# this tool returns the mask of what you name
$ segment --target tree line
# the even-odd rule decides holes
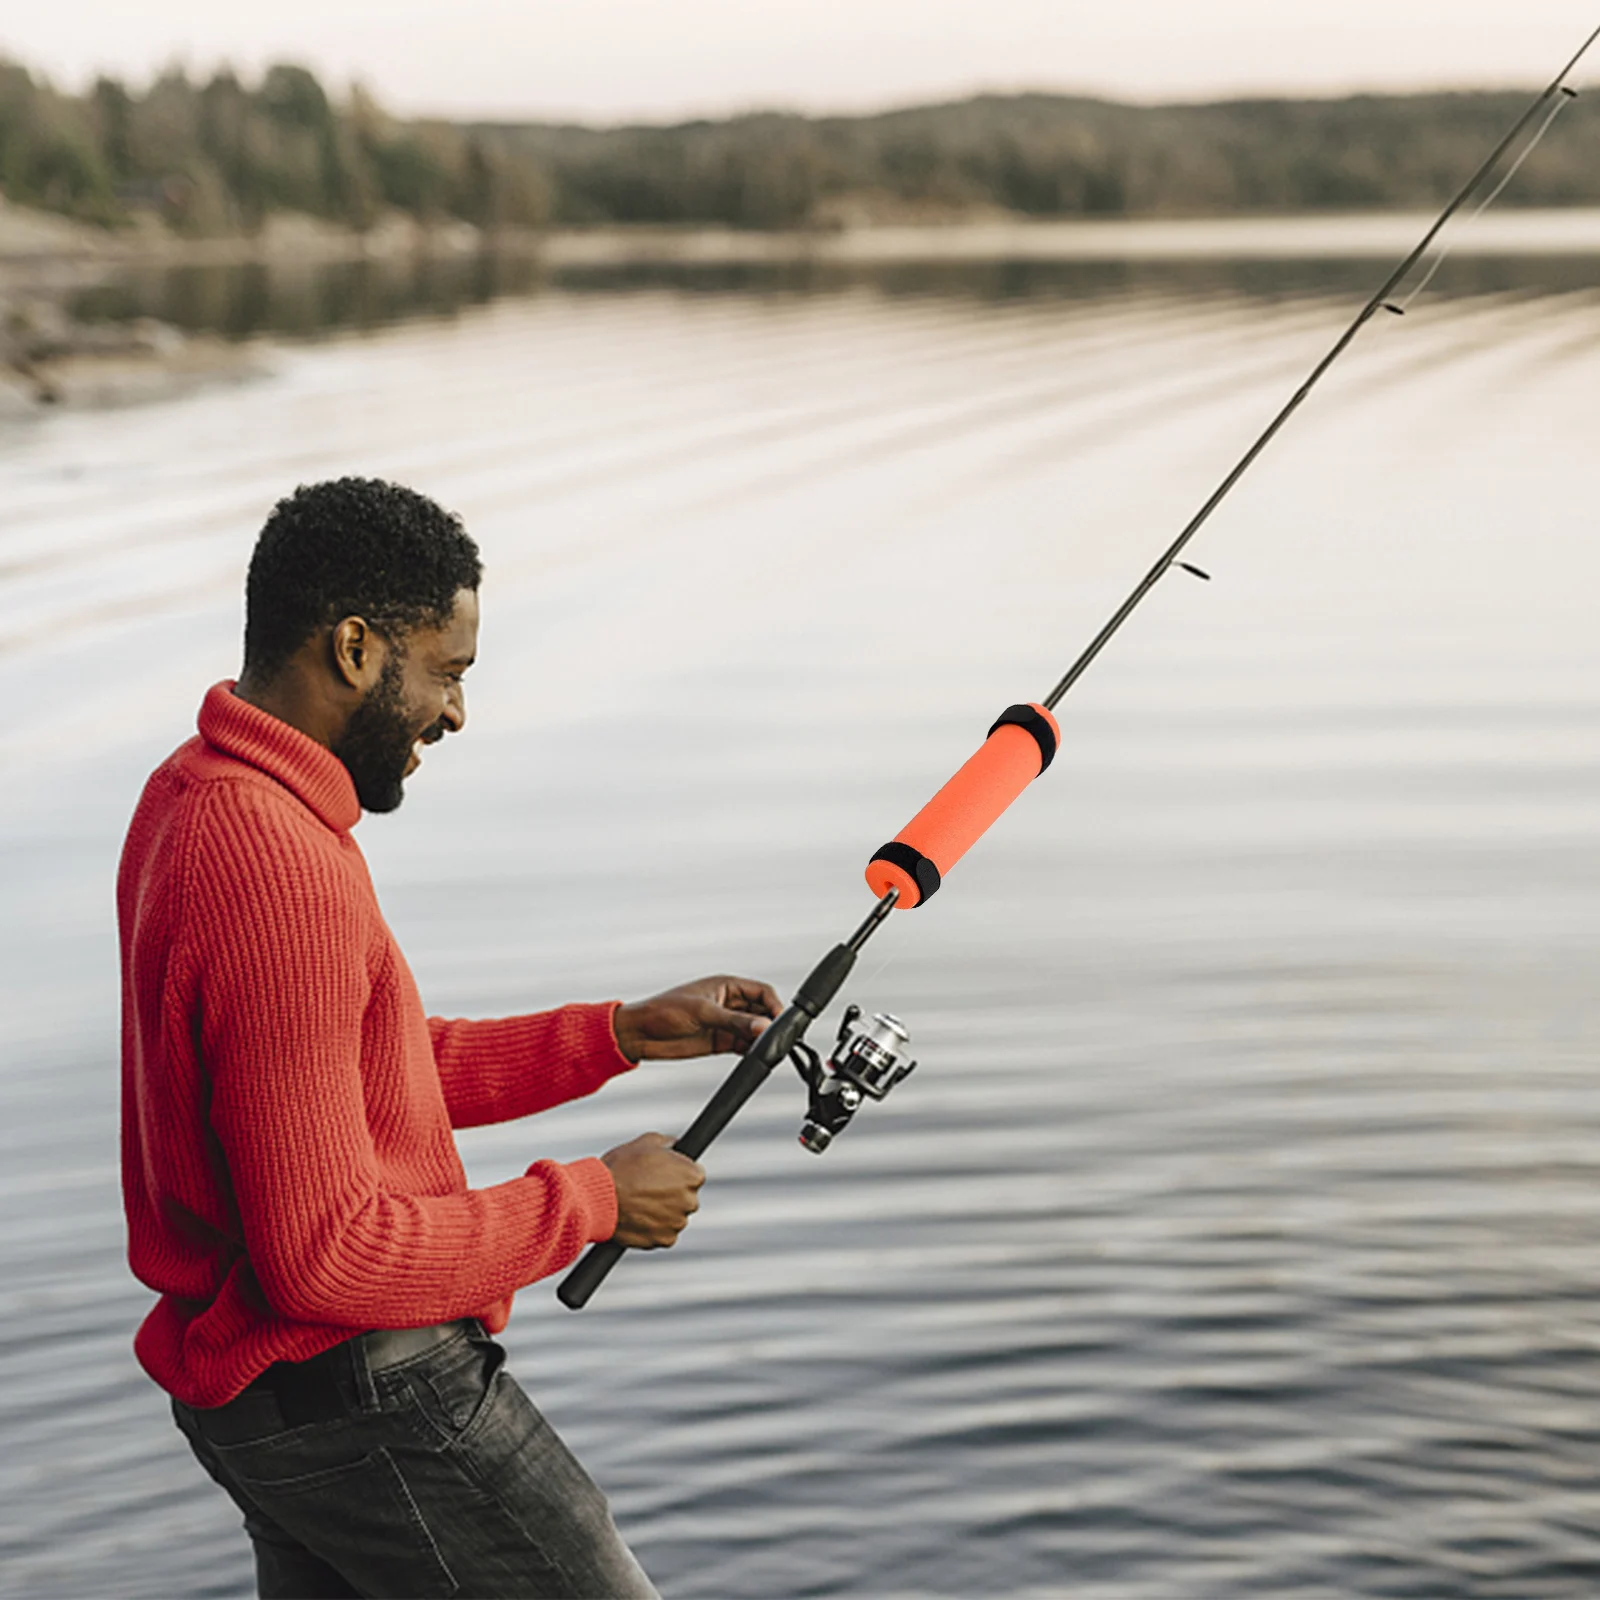
[[[1033,217],[1110,217],[1429,207],[1448,197],[1526,103],[1524,94],[1488,92],[1137,106],[1055,94],[992,95],[868,116],[820,117],[767,113],[662,126],[461,123],[392,117],[360,89],[336,101],[304,66],[274,65],[253,85],[224,69],[201,82],[174,68],[139,90],[104,76],[83,94],[64,93],[15,62],[0,60],[0,189],[9,199],[115,228],[152,212],[176,230],[201,236],[254,231],[272,212],[297,211],[360,230],[394,210],[426,221],[461,220],[484,228],[651,223],[764,229],[826,226],[848,221],[1002,213]],[[1579,99],[1506,197],[1507,205],[1600,204],[1600,108]]]
[[[205,235],[253,231],[273,212],[297,211],[363,230],[388,210],[429,218],[453,217],[483,226],[545,223],[552,207],[537,164],[507,149],[504,139],[441,122],[396,120],[359,89],[337,105],[310,71],[295,65],[274,65],[252,86],[225,70],[200,83],[172,69],[137,93],[115,78],[102,77],[83,95],[64,94],[14,62],[0,60],[0,188],[10,200],[113,227],[150,211],[181,232]]]

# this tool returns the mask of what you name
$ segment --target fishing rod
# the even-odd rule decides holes
[[[1053,760],[1061,739],[1054,709],[1173,565],[1203,580],[1210,575],[1179,556],[1368,322],[1382,309],[1401,316],[1406,308],[1390,299],[1453,218],[1491,175],[1542,111],[1546,120],[1478,209],[1480,213],[1497,198],[1576,92],[1565,81],[1600,37],[1598,25],[1543,92],[1539,94],[1432,223],[1417,245],[1397,266],[1042,701],[1008,706],[991,726],[981,747],[891,841],[872,854],[865,877],[878,902],[849,939],[833,947],[801,984],[788,1006],[756,1039],[673,1148],[696,1161],[785,1058],[790,1058],[809,1092],[808,1114],[800,1136],[803,1146],[821,1154],[868,1098],[882,1100],[916,1065],[902,1060],[909,1037],[897,1018],[882,1012],[861,1026],[859,1007],[848,1006],[827,1062],[803,1038],[837,993],[865,945],[894,909],[910,910],[926,903],[955,864]],[[628,1248],[609,1240],[592,1246],[557,1288],[558,1298],[571,1309],[582,1309]],[[1440,264],[1437,259],[1408,299],[1425,288]]]

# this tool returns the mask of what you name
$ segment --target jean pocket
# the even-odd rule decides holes
[[[299,1476],[262,1479],[233,1468],[240,1487],[259,1510],[305,1548],[327,1562],[363,1593],[400,1597],[450,1597],[460,1591],[396,1462],[381,1448],[354,1461]]]
[[[401,1383],[416,1410],[443,1443],[455,1443],[467,1436],[491,1404],[507,1356],[503,1348],[488,1336],[472,1336],[383,1376]]]

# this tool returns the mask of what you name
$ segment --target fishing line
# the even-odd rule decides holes
[[[1529,126],[1564,89],[1566,79],[1600,36],[1598,26],[1546,89],[1533,102],[1442,211],[1414,249],[1396,267],[1298,389],[1101,630],[1043,702],[1045,709],[1054,708],[1169,568],[1242,477],[1364,327],[1423,258],[1449,222],[1496,168]]]
[[[903,952],[891,949],[889,953],[885,954],[880,962],[870,971],[857,975],[860,982],[865,985],[874,984],[878,978],[901,958]]]
[[[867,1098],[881,1099],[916,1066],[903,1059],[909,1038],[898,1019],[883,1013],[862,1024],[858,1006],[848,1006],[828,1062],[803,1042],[806,1031],[837,994],[865,945],[896,908],[911,910],[931,898],[955,864],[1053,760],[1061,739],[1054,709],[1151,590],[1174,564],[1200,580],[1210,575],[1179,556],[1247,471],[1365,326],[1426,256],[1446,226],[1496,171],[1542,112],[1545,122],[1474,215],[1492,203],[1544,136],[1565,101],[1575,94],[1564,82],[1600,36],[1598,25],[1546,89],[1531,104],[1437,217],[1414,249],[1403,259],[1043,700],[1007,706],[973,755],[893,839],[872,854],[865,877],[878,902],[852,935],[832,949],[801,983],[789,1005],[757,1038],[673,1148],[696,1160],[781,1062],[792,1059],[811,1095],[800,1142],[812,1151],[824,1151]],[[558,1286],[558,1298],[571,1309],[582,1308],[626,1250],[612,1241],[594,1245]]]
[[[1555,121],[1577,96],[1577,91],[1564,87],[1535,134],[1488,195],[1467,215],[1460,227],[1467,228],[1481,217],[1498,199],[1542,141]],[[1460,234],[1446,239],[1442,247],[1435,255],[1427,271],[1400,302],[1389,302],[1384,309],[1403,315],[1427,287],[1458,244]]]

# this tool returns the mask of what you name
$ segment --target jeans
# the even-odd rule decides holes
[[[474,1322],[466,1322],[444,1342],[391,1366],[373,1364],[360,1337],[315,1360],[320,1383],[310,1398],[260,1379],[233,1401],[212,1410],[172,1402],[175,1418],[201,1463],[239,1506],[255,1550],[258,1593],[273,1600],[319,1600],[323,1597],[582,1597],[586,1600],[659,1600],[657,1592],[616,1531],[603,1495],[503,1367],[505,1351]]]

